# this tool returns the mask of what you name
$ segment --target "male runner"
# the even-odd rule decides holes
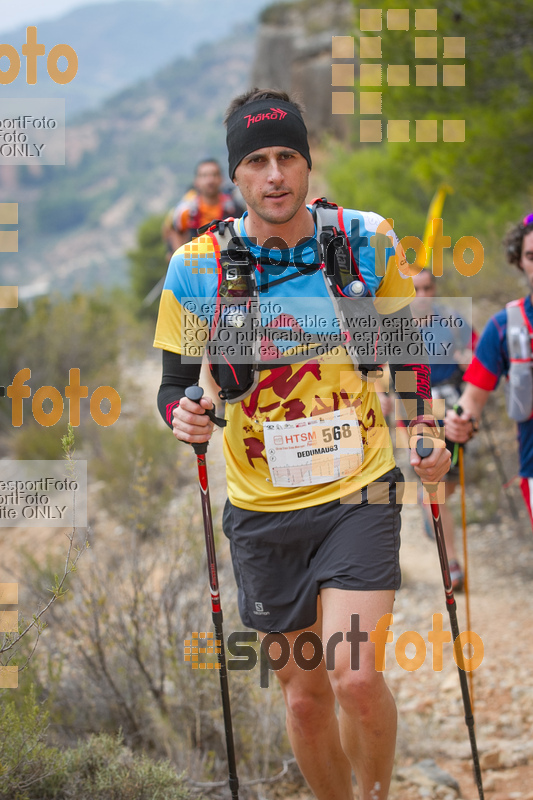
[[[477,431],[481,414],[490,394],[497,386],[502,375],[507,378],[508,404],[509,415],[518,422],[518,431],[521,489],[533,526],[533,393],[531,347],[531,339],[533,332],[533,214],[529,214],[511,230],[505,240],[507,260],[525,274],[530,292],[527,296],[509,304],[490,319],[482,333],[471,364],[465,373],[466,388],[459,401],[464,413],[460,417],[452,410],[446,414],[446,436],[455,441],[465,442]],[[526,349],[523,353],[510,353],[508,334],[509,315],[516,313],[518,318],[512,324],[514,337],[523,338]],[[526,412],[515,414],[516,408]],[[510,305],[515,307],[511,312]]]
[[[194,177],[194,187],[188,191],[175,207],[171,210],[164,220],[162,232],[170,258],[176,249],[196,236],[198,229],[215,219],[219,219],[242,214],[242,209],[231,195],[222,191],[223,177],[220,165],[214,158],[207,158],[202,160],[197,164]]]
[[[380,619],[392,611],[394,592],[400,587],[399,550],[400,505],[395,490],[402,477],[394,462],[390,439],[372,383],[363,379],[342,347],[292,362],[281,356],[282,366],[260,371],[258,381],[242,401],[228,404],[224,440],[229,498],[224,513],[224,533],[229,537],[243,623],[263,634],[280,630],[293,651],[295,640],[305,631],[315,632],[324,644],[336,641],[334,664],[327,670],[324,659],[314,670],[301,669],[292,658],[277,672],[286,704],[288,733],[300,768],[318,800],[352,800],[352,769],[361,800],[387,799],[395,751],[396,707],[375,660],[376,650],[370,638]],[[306,202],[311,161],[305,125],[298,106],[284,93],[271,90],[254,90],[232,101],[226,117],[230,177],[242,192],[248,210],[237,223],[237,232],[256,259],[257,284],[273,286],[261,294],[265,331],[298,334],[339,333],[317,251],[314,221]],[[199,362],[186,364],[187,342],[201,340],[211,322],[198,311],[217,295],[216,262],[210,237],[204,235],[195,244],[193,254],[182,248],[171,260],[162,299],[154,345],[163,349],[163,378],[158,401],[162,415],[180,441],[195,443],[209,441],[214,425],[204,412],[213,405],[207,396],[197,405],[184,397],[184,389],[198,380]],[[370,242],[383,218],[371,213],[344,210],[344,222],[366,286],[389,313],[399,312],[407,321],[409,300],[414,294],[412,281],[399,271],[396,256],[397,239],[391,232],[383,271],[376,268],[376,251]],[[402,365],[405,404],[413,410],[408,421],[411,429],[435,434],[435,421],[429,411],[430,384],[428,364]],[[437,482],[449,467],[450,453],[438,445],[425,460],[411,450],[411,463],[423,481]],[[329,465],[313,457],[314,445],[294,445],[301,437],[318,435],[331,437],[341,431],[347,437],[329,447],[341,456]],[[281,265],[269,270],[263,258],[274,252]],[[317,266],[305,271],[289,264],[304,262]],[[314,650],[308,642],[302,652],[310,660]],[[361,634],[350,634],[355,619]],[[314,431],[305,425],[317,421]],[[268,653],[276,659],[275,645]]]

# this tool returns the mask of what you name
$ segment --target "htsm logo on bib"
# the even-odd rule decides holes
[[[257,615],[270,615],[270,611],[265,611],[261,602],[255,602],[254,607],[255,605],[255,612],[253,612]]]

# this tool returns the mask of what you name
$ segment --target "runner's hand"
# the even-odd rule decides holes
[[[173,411],[173,419],[172,424],[173,432],[177,439],[192,444],[199,444],[209,441],[213,432],[215,425],[204,412],[206,409],[210,409],[214,407],[213,401],[210,397],[203,395],[198,403],[186,397],[181,398],[180,403]]]
[[[477,429],[470,415],[464,411],[459,416],[456,411],[452,409],[448,409],[446,413],[445,422],[446,437],[451,441],[461,443],[467,442],[473,435]]]
[[[435,430],[428,427],[426,436],[433,439],[433,449],[430,455],[423,459],[416,453],[416,446],[419,436],[412,436],[410,439],[410,463],[423,483],[438,483],[449,470],[451,462],[451,454],[446,448],[443,440],[433,438],[431,435]]]

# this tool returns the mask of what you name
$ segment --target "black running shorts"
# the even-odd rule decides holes
[[[375,483],[389,482],[389,503],[369,503],[365,488],[358,504],[341,503],[337,500],[316,506],[285,512],[256,512],[235,507],[227,500],[223,517],[223,529],[230,542],[233,565],[237,585],[240,616],[244,625],[263,632],[288,632],[307,628],[316,621],[317,599],[321,588],[330,587],[347,590],[371,591],[399,589],[401,581],[399,561],[401,503],[396,503],[396,483],[404,480],[400,468],[395,468],[379,478]]]

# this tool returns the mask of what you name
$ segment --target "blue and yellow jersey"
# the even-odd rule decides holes
[[[242,402],[226,405],[227,426],[224,430],[224,449],[227,465],[228,494],[232,503],[241,508],[262,511],[284,511],[321,504],[352,493],[376,479],[394,466],[392,447],[374,384],[363,381],[344,348],[340,347],[330,352],[324,347],[304,360],[260,371],[257,387]],[[364,448],[364,459],[360,468],[348,478],[310,486],[282,487],[272,485],[263,432],[264,422],[289,421],[319,416],[352,407],[358,417]],[[256,269],[257,284],[269,289],[260,293],[261,326],[315,337],[339,334],[338,320],[322,272],[318,267],[316,241],[310,238],[294,249],[266,251],[249,240],[244,227],[245,216],[236,222],[237,231],[256,258],[268,255],[278,266]],[[212,239],[207,234],[180,248],[170,262],[161,300],[154,346],[182,355],[198,356],[205,345],[212,324],[219,277]],[[392,313],[406,306],[415,295],[412,280],[398,267],[405,265],[405,255],[391,229],[385,246],[374,238],[378,228],[387,230],[387,223],[380,215],[344,209],[343,219],[361,274],[383,313]],[[317,264],[317,270],[301,271],[293,264]],[[281,343],[276,339],[276,347],[289,352],[291,342]],[[298,272],[297,277],[274,285],[275,280]]]

